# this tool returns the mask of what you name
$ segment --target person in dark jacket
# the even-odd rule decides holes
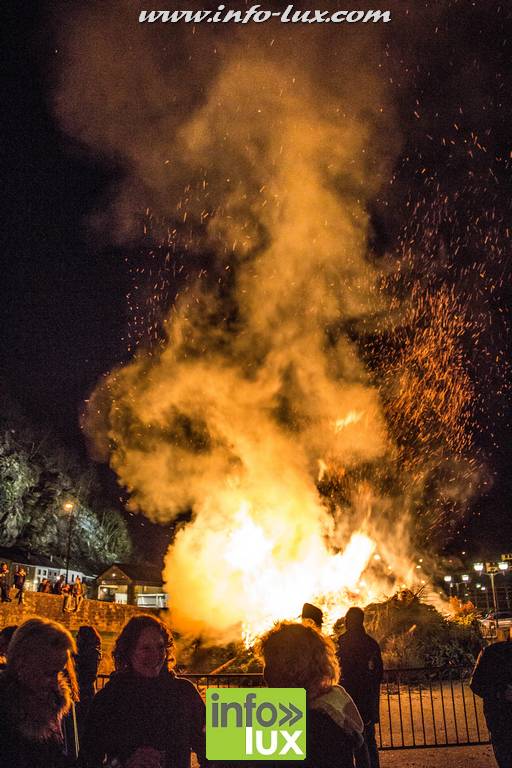
[[[380,686],[383,674],[383,666],[380,648],[377,642],[367,634],[364,628],[364,612],[361,608],[353,607],[347,611],[345,619],[346,632],[338,639],[338,658],[341,669],[340,681],[352,698],[358,708],[364,723],[364,737],[366,748],[356,753],[356,767],[362,768],[366,761],[365,751],[367,751],[371,768],[379,768],[379,758],[375,735],[375,725],[379,720]]]
[[[354,749],[363,743],[363,722],[352,699],[342,687],[336,684],[339,674],[335,648],[331,640],[323,635],[312,623],[304,624],[282,621],[260,639],[259,651],[264,663],[264,677],[269,687],[290,687],[305,688],[307,699],[306,726],[307,758],[299,764],[304,768],[354,768]]]
[[[9,568],[6,562],[2,562],[0,568],[0,586],[1,602],[11,602],[11,599],[9,595],[10,585],[10,577]]]
[[[483,650],[478,657],[471,681],[470,686],[474,693],[483,698],[484,710],[487,725],[489,729],[494,752],[499,768],[512,768],[512,639],[506,641],[494,643]]]
[[[38,588],[38,592],[40,592],[46,594],[51,594],[52,592],[52,585],[49,579],[45,577],[42,581]]]
[[[13,579],[15,588],[18,590],[15,596],[18,601],[18,605],[23,605],[23,596],[25,585],[27,573],[23,566],[17,566]]]
[[[52,589],[53,594],[60,595],[63,593],[63,589],[65,585],[65,579],[64,575],[61,575],[54,583]]]
[[[75,663],[80,699],[77,708],[77,714],[79,733],[83,728],[90,706],[95,694],[95,682],[101,657],[101,638],[95,627],[88,625],[82,625],[76,634],[77,652]]]
[[[74,640],[68,631],[58,623],[35,617],[23,623],[12,636],[8,648],[6,669],[0,673],[0,766],[7,768],[65,768],[74,764],[74,756],[66,756],[62,727],[63,719],[72,707],[72,701],[77,698],[77,689],[71,653],[76,651]]]
[[[172,670],[175,662],[173,651],[173,638],[166,625],[151,615],[139,615],[129,620],[116,641],[113,653],[116,670],[105,687],[97,693],[91,705],[82,738],[79,765],[83,768],[100,768],[105,761],[128,768],[190,768],[191,751],[196,754],[200,765],[205,765],[205,707],[197,690],[189,681],[177,678]]]

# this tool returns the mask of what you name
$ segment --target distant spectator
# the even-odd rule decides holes
[[[508,640],[491,644],[482,651],[477,660],[470,684],[472,691],[483,699],[485,719],[488,727],[495,756],[499,768],[512,768],[512,638]]]
[[[37,589],[38,593],[51,593],[52,591],[52,586],[48,578],[43,578],[39,585]]]
[[[16,630],[9,644],[6,670],[0,673],[0,766],[7,768],[64,768],[73,764],[73,757],[66,755],[62,733],[62,721],[77,696],[77,686],[71,654],[76,651],[74,640],[68,631],[58,623],[40,618],[35,618],[27,621]]]
[[[77,650],[77,654],[75,658],[75,663],[80,697],[80,701],[77,707],[77,711],[79,730],[81,730],[86,717],[95,692],[95,681],[98,673],[98,669],[102,654],[101,651],[101,638],[95,627],[88,625],[84,625],[79,628],[76,636]]]
[[[63,596],[63,603],[62,610],[64,613],[73,611],[73,600],[71,590],[71,585],[64,583],[62,587],[61,593]]]
[[[54,582],[52,590],[53,594],[60,595],[62,594],[64,586],[65,586],[65,579],[64,575],[62,575]]]
[[[82,583],[80,577],[77,575],[71,589],[71,593],[73,598],[73,606],[72,610],[77,612],[81,606],[84,599],[84,591]]]
[[[23,605],[23,596],[27,573],[23,566],[17,566],[13,579],[15,588],[18,590],[15,596],[18,601],[18,605]]]
[[[10,625],[3,628],[0,632],[0,664],[5,666],[6,660],[7,648],[14,633],[18,627],[17,625]]]
[[[6,562],[2,562],[0,568],[0,584],[1,602],[11,602],[11,598],[9,597],[10,583],[10,577],[9,568]]]
[[[368,757],[371,768],[379,768],[379,758],[375,735],[375,725],[379,720],[380,688],[383,672],[383,666],[380,648],[377,642],[367,634],[364,628],[364,613],[361,608],[351,607],[345,616],[346,630],[338,640],[338,658],[341,669],[341,683],[353,699],[363,719],[365,746],[355,753],[356,768],[366,765]]]

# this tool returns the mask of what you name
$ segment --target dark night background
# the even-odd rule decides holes
[[[0,346],[2,381],[32,419],[51,425],[63,443],[86,458],[86,450],[78,419],[82,405],[101,375],[129,356],[126,336],[129,317],[126,298],[132,281],[125,251],[98,244],[87,225],[88,218],[105,205],[107,196],[122,170],[97,159],[62,133],[51,113],[50,99],[56,54],[49,23],[51,2],[7,2],[1,9],[8,42],[4,67],[6,131],[2,142],[4,181],[2,264],[0,286]],[[470,518],[454,543],[455,551],[465,549],[476,556],[512,550],[512,480],[510,476],[510,400],[508,391],[501,395],[499,407],[488,410],[487,419],[476,439],[485,456],[493,482],[488,493],[474,501]],[[137,531],[143,524],[148,554],[161,553],[167,533],[139,518],[131,523]],[[491,27],[478,44],[493,52],[495,28]],[[503,62],[507,35],[502,31],[495,55]],[[105,480],[113,497],[120,494],[112,477],[105,471]],[[505,125],[511,126],[506,112],[499,117],[501,134],[505,142]],[[509,353],[511,340],[501,337],[497,343]],[[501,302],[509,299],[509,281],[502,291]],[[498,334],[503,334],[506,323],[498,327]]]
[[[123,252],[96,246],[86,221],[102,204],[119,171],[106,161],[99,162],[63,134],[53,118],[49,104],[55,52],[50,35],[44,33],[51,15],[51,3],[33,2],[4,4],[1,13],[9,42],[4,63],[6,129],[3,144],[4,193],[0,293],[0,330],[1,382],[31,420],[51,430],[61,443],[87,462],[87,448],[79,425],[83,403],[101,376],[128,357],[126,335],[128,318],[126,296],[131,280]],[[166,527],[153,525],[142,516],[129,515],[128,522],[139,551],[149,559],[163,557],[169,537]],[[118,508],[124,499],[113,474],[103,465],[98,466],[107,495]]]

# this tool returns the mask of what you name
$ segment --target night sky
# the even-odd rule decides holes
[[[52,115],[49,96],[53,84],[55,50],[47,31],[52,3],[38,2],[6,3],[1,10],[9,41],[4,71],[7,99],[3,165],[5,177],[3,245],[0,290],[2,380],[31,421],[52,431],[59,441],[83,461],[88,461],[87,448],[79,423],[83,404],[101,375],[128,358],[126,341],[127,313],[126,294],[131,281],[123,253],[97,243],[91,235],[87,219],[102,206],[105,194],[117,178],[120,171],[105,159],[99,161],[62,133]],[[149,557],[164,554],[168,532],[140,517],[129,517],[130,529],[138,540],[140,550]],[[107,498],[118,507],[121,495],[113,474],[98,465]]]
[[[53,424],[61,436],[77,445],[79,405],[102,373],[123,357],[122,337],[126,319],[125,296],[128,280],[121,255],[98,247],[88,236],[86,219],[101,203],[103,193],[112,180],[112,170],[95,161],[61,133],[52,117],[48,99],[52,68],[52,41],[43,33],[49,4],[31,2],[22,4],[9,3],[2,11],[10,10],[8,22],[8,65],[5,70],[8,87],[7,139],[4,143],[4,168],[7,194],[4,198],[4,246],[2,250],[2,352],[3,368],[14,393],[31,415],[43,417]]]
[[[129,358],[127,330],[130,319],[126,296],[134,281],[128,265],[132,256],[127,249],[104,242],[88,225],[92,216],[103,209],[124,172],[110,158],[97,156],[62,131],[52,113],[51,96],[59,63],[53,32],[55,2],[3,2],[2,14],[7,31],[6,102],[6,132],[2,143],[4,176],[2,261],[0,285],[0,346],[2,379],[32,419],[51,425],[62,442],[85,457],[85,445],[78,421],[83,403],[103,373]],[[512,550],[512,498],[510,422],[510,394],[503,362],[499,379],[492,380],[501,393],[494,404],[487,391],[475,438],[477,449],[484,454],[489,476],[489,491],[472,501],[468,522],[455,539],[454,550],[467,549],[477,555]],[[503,18],[473,38],[461,22],[459,50],[474,48],[485,60],[485,66],[502,78],[504,101],[498,115],[487,115],[482,125],[494,126],[494,151],[504,157],[510,156],[510,82],[503,67],[511,44]],[[500,265],[489,263],[489,269],[505,277],[497,301],[494,342],[503,360],[510,351],[507,310],[510,294],[510,252],[502,254]],[[498,182],[502,214],[510,215],[510,167],[505,164]],[[435,100],[443,122],[443,98],[433,85],[431,95],[422,88],[422,98]],[[381,240],[385,243],[389,221],[381,214]],[[465,6],[455,3],[455,10],[463,20]],[[410,136],[424,129],[410,122]],[[440,156],[438,169],[441,179],[445,170]],[[476,113],[480,97],[474,94]]]

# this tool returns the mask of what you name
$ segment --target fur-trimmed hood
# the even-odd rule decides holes
[[[42,742],[56,739],[61,741],[62,737],[61,720],[69,712],[72,703],[70,687],[63,675],[59,676],[58,687],[51,691],[46,691],[38,694],[26,687],[7,670],[0,673],[0,716],[8,721],[11,727],[17,731],[23,738],[33,742]]]

